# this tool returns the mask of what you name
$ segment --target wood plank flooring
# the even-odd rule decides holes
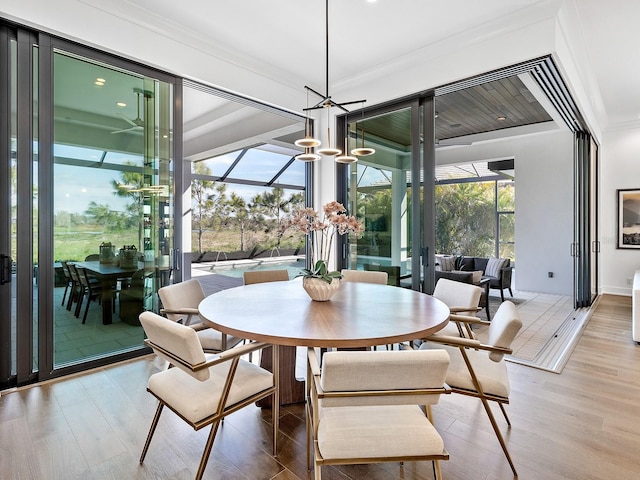
[[[208,430],[196,432],[165,410],[143,466],[137,462],[157,402],[145,390],[146,378],[163,366],[152,356],[88,373],[0,395],[0,479],[193,479]],[[640,348],[630,337],[631,300],[627,297],[604,295],[561,375],[512,363],[508,364],[512,386],[511,403],[507,407],[513,426],[509,430],[497,409],[496,413],[521,479],[629,480],[638,478],[640,465]],[[281,412],[280,454],[276,460],[270,455],[269,410],[250,407],[227,418],[218,435],[205,475],[207,479],[255,480],[268,479],[285,480],[308,479],[305,456],[305,426],[303,405],[285,406]],[[452,459],[441,464],[445,480],[493,480],[514,478],[478,400],[450,394],[433,409],[437,425]],[[323,468],[323,479],[395,479],[420,480],[433,478],[429,462]]]

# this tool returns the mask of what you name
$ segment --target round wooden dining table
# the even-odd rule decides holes
[[[356,282],[343,282],[338,291],[328,302],[312,301],[302,287],[302,281],[290,281],[261,283],[241,286],[220,291],[205,298],[198,306],[200,316],[205,324],[224,333],[239,337],[281,346],[280,359],[281,404],[304,401],[303,383],[295,381],[295,347],[358,348],[392,344],[426,337],[439,330],[447,324],[450,313],[449,309],[443,302],[425,294],[408,289],[391,286]],[[289,388],[293,389],[291,400],[287,398]],[[271,355],[263,355],[264,360]]]

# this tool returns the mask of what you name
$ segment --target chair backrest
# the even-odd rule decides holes
[[[75,267],[78,278],[79,281],[82,286],[88,289],[90,288],[90,283],[88,278],[86,269],[82,268]]]
[[[248,271],[244,272],[243,276],[245,285],[260,283],[279,281],[289,281],[289,274],[287,270],[264,270],[262,271]]]
[[[66,261],[62,261],[59,263],[61,263],[64,275],[67,280],[71,280],[71,275],[69,269],[69,267]]]
[[[85,261],[99,261],[100,257],[100,255],[98,254],[90,254],[85,257]]]
[[[503,348],[511,348],[511,344],[522,326],[522,322],[518,315],[516,307],[511,301],[504,301],[499,307],[492,319],[489,327],[487,344]],[[496,362],[501,361],[504,355],[498,352],[489,352],[489,358]]]
[[[70,275],[73,281],[79,283],[79,277],[78,273],[77,268],[74,263],[69,263],[68,266]]]
[[[192,279],[163,287],[158,290],[158,294],[164,308],[171,310],[177,310],[181,308],[197,308],[199,304],[205,297],[204,292],[200,283],[197,279]],[[166,317],[175,322],[187,318],[187,315],[175,314],[168,313]]]
[[[462,282],[442,278],[438,280],[432,296],[444,302],[449,307],[460,307],[464,308],[469,307],[469,312],[464,314],[473,316],[477,310],[482,292],[481,288],[477,286]]]
[[[340,272],[343,276],[343,281],[348,282],[357,282],[366,283],[381,284],[386,285],[388,280],[388,275],[386,272],[378,271],[368,271],[354,270],[344,269]]]
[[[209,379],[209,369],[194,371],[172,358],[168,353],[193,366],[199,365],[207,362],[195,329],[182,325],[149,311],[145,311],[139,315],[140,322],[155,354],[199,380],[203,381]]]
[[[322,398],[321,406],[387,405],[412,404],[436,404],[439,398],[438,394],[419,393],[422,389],[443,389],[449,363],[449,354],[444,350],[432,350],[370,351],[331,351],[324,354],[322,360],[321,385],[324,392],[356,392],[354,396],[335,398]],[[383,391],[403,391],[398,395],[371,395],[371,392],[381,392]],[[362,392],[362,396],[357,396],[357,392]]]

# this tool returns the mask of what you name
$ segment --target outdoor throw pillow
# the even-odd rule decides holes
[[[453,271],[455,268],[455,261],[456,257],[452,256],[448,256],[446,257],[442,257],[440,260],[440,266],[442,271]]]
[[[485,269],[485,275],[492,277],[500,277],[500,272],[506,262],[506,259],[500,258],[492,258],[494,257],[488,259],[487,265]]]

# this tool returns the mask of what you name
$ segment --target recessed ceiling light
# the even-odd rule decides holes
[[[119,107],[123,108],[127,106],[127,104],[123,102],[118,102],[115,104]]]
[[[97,86],[103,86],[104,84],[104,82],[101,82],[97,80],[93,83]]]
[[[506,120],[506,117],[504,116],[498,116],[497,119],[498,121],[502,121]]]

